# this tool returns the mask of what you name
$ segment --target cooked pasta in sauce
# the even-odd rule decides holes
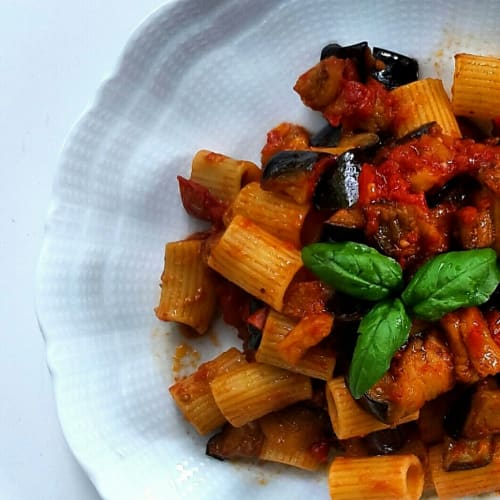
[[[178,177],[181,200],[188,214],[207,222],[207,230],[167,244],[157,318],[180,323],[196,335],[206,335],[218,313],[237,333],[234,346],[172,385],[169,391],[182,414],[207,441],[206,454],[219,460],[251,459],[273,461],[308,470],[325,469],[325,495],[335,499],[415,499],[432,492],[444,499],[500,490],[500,276],[496,255],[500,250],[500,59],[459,53],[450,96],[439,79],[418,79],[418,63],[409,57],[362,42],[348,47],[332,43],[323,48],[319,61],[297,78],[294,88],[304,104],[324,117],[325,127],[313,133],[299,124],[284,122],[269,131],[261,153],[261,165],[203,150],[194,155],[190,179]]]

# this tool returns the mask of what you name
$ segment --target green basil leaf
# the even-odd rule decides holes
[[[393,292],[402,288],[403,282],[401,266],[393,259],[383,255],[369,246],[353,242],[341,242],[337,243],[316,243],[306,246],[302,250],[302,259],[306,267],[310,269],[323,281],[338,290],[357,298],[375,301],[387,298]]]
[[[397,298],[377,303],[363,318],[358,329],[359,334],[354,351],[348,375],[348,383],[350,391],[354,398],[358,399],[383,376],[389,368],[394,353],[405,343],[408,338],[411,325],[411,321],[401,300]]]
[[[489,248],[450,252],[438,255],[419,268],[402,294],[402,300],[416,316],[426,320],[437,320],[448,312],[464,307],[479,305],[486,302],[500,282],[500,272],[495,251]]]

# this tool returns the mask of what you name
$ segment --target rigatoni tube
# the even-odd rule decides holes
[[[371,457],[355,458],[338,457],[334,459],[329,469],[329,474],[328,478],[330,495],[333,500],[350,500],[354,499],[373,500],[418,500],[422,495],[424,483],[424,470],[420,461],[414,454],[406,455],[376,456]]]
[[[290,283],[302,265],[300,252],[289,243],[283,241],[272,235],[250,220],[240,215],[236,215],[232,220],[220,239],[212,249],[208,261],[208,265],[227,279],[280,312],[283,307],[283,299]]]
[[[235,427],[240,427],[251,421],[261,417],[271,412],[279,410],[293,403],[312,398],[312,392],[311,381],[309,377],[272,366],[256,362],[245,364],[216,377],[210,385],[215,401],[225,418]]]
[[[232,368],[246,362],[244,355],[235,348],[231,348],[212,360],[202,364],[196,371],[187,377],[177,382],[169,388],[169,392],[187,421],[191,423],[199,434],[204,435],[213,431],[220,426],[226,421],[215,402],[210,387],[210,383],[216,376],[226,372]]]
[[[496,58],[462,53],[455,55],[455,67],[452,91],[452,105],[455,115],[468,116],[478,118],[494,118],[499,115],[500,105],[500,59]]]
[[[207,331],[212,321],[216,308],[215,286],[212,273],[202,257],[203,240],[185,240],[181,241],[168,243],[165,249],[164,269],[162,275],[161,293],[159,305],[155,310],[157,316],[160,320],[177,322],[191,327],[200,335]]]
[[[461,137],[461,133],[452,109],[450,100],[444,88],[441,80],[435,79],[427,78],[404,85],[393,90],[392,94],[396,99],[398,110],[398,114],[395,121],[395,136],[402,137],[407,134],[430,122],[436,122],[441,128],[444,134],[454,137]]]
[[[224,201],[232,201],[236,196],[240,190],[246,183],[259,180],[260,176],[260,169],[253,163],[248,161],[235,159],[222,154],[205,150],[201,150],[197,152],[192,161],[192,167],[190,179],[207,188],[216,197]]]

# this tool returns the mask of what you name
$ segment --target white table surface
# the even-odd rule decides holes
[[[162,4],[161,0],[0,0],[0,285],[0,499],[17,500],[96,500],[99,495],[73,457],[63,437],[57,416],[50,376],[46,365],[43,339],[39,330],[34,309],[34,276],[53,179],[62,145],[69,130],[92,100],[102,80],[111,74],[130,34],[144,18]]]

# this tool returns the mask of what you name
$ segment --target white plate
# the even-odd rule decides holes
[[[422,76],[441,76],[449,88],[453,53],[464,51],[500,56],[500,2],[454,2],[434,0],[409,1],[253,0],[187,0],[170,3],[158,11],[135,33],[126,48],[115,76],[104,84],[93,105],[71,133],[60,162],[38,270],[37,305],[63,429],[70,446],[105,499],[281,499],[285,490],[287,499],[328,499],[325,474],[312,475],[284,467],[221,463],[204,456],[205,438],[200,438],[179,416],[166,390],[172,380],[172,354],[180,338],[174,328],[156,321],[152,310],[158,300],[164,243],[184,236],[194,227],[180,207],[175,174],[189,175],[190,158],[197,149],[206,148],[258,162],[266,131],[284,119],[317,127],[317,115],[306,109],[292,89],[297,76],[315,63],[323,46],[328,42],[353,43],[361,40],[419,58]],[[218,332],[219,348],[211,337],[192,343],[204,359],[236,338],[233,332]]]

